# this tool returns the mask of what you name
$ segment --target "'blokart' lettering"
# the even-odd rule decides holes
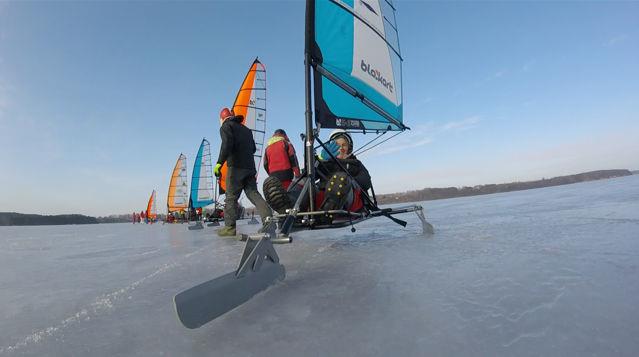
[[[367,73],[372,77],[379,82],[392,93],[393,93],[393,85],[390,81],[383,77],[380,71],[373,68],[371,68],[370,64],[365,63],[363,59],[361,60],[361,64],[360,66],[361,70]]]

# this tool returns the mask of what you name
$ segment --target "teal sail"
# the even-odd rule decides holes
[[[319,127],[367,130],[389,130],[394,131],[407,129],[403,122],[401,57],[397,27],[395,19],[395,8],[390,0],[315,0],[307,24],[307,32],[309,30],[311,63],[314,69],[314,85],[315,121]]]
[[[210,146],[209,142],[204,138],[201,143],[195,161],[192,175],[190,201],[190,207],[195,208],[204,207],[214,203],[213,188],[213,179],[211,159]]]

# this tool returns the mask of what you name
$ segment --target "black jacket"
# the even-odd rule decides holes
[[[359,161],[353,154],[347,159],[337,159],[337,160],[357,182],[361,188],[365,191],[371,188],[372,186],[371,178],[369,173],[361,161]],[[327,176],[334,172],[343,171],[336,162],[332,160],[320,161],[318,168],[323,174]]]
[[[221,145],[217,163],[222,164],[226,162],[228,167],[251,169],[255,170],[254,154],[256,151],[256,146],[253,137],[252,131],[241,123],[244,117],[240,116],[234,116],[224,121],[220,129]]]

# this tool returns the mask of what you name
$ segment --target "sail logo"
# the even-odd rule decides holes
[[[380,71],[371,67],[369,63],[368,65],[362,58],[360,66],[361,70],[369,74],[372,78],[376,80],[386,88],[392,93],[393,93],[393,85],[390,81],[383,77]]]

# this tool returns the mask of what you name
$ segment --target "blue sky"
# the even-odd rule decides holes
[[[304,102],[303,91],[303,2],[227,2],[0,2],[0,150],[5,161],[0,176],[0,210],[47,214],[70,213],[101,215],[142,210],[152,189],[158,189],[159,207],[164,208],[170,172],[180,152],[186,153],[190,166],[202,137],[210,139],[215,159],[219,143],[217,115],[222,106],[230,106],[249,65],[257,55],[267,67],[267,131],[284,128],[301,152],[297,134],[303,131]],[[429,187],[458,186],[535,179],[598,169],[619,168],[639,169],[639,2],[397,2],[396,7],[403,58],[405,123],[412,129],[361,157],[371,173],[377,192],[392,192]],[[355,137],[357,146],[371,138]]]

